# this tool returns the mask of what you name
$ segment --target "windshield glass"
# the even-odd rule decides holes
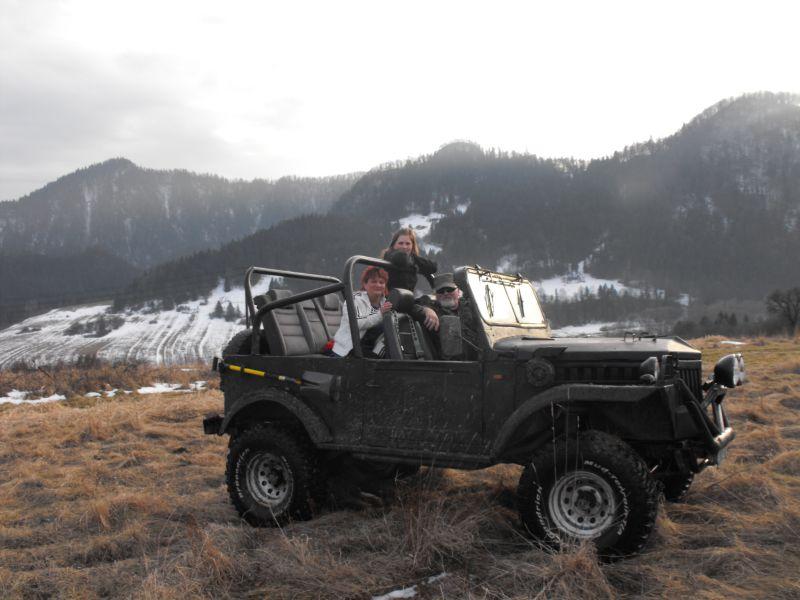
[[[467,273],[467,280],[470,286],[481,316],[487,323],[497,325],[543,325],[544,321],[543,315],[534,291],[529,281],[503,277],[490,273],[479,274],[471,271]]]

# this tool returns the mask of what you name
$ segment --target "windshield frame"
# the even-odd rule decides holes
[[[512,276],[468,267],[466,274],[466,281],[476,305],[477,311],[483,322],[492,327],[510,327],[528,329],[546,329],[548,325],[535,289],[530,281],[519,276]],[[533,300],[533,312],[529,312],[529,300]]]

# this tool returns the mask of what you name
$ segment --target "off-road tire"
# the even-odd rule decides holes
[[[252,338],[252,334],[251,330],[244,330],[237,333],[230,339],[228,343],[222,351],[223,359],[233,355],[239,355],[250,354]]]
[[[316,454],[311,443],[303,433],[277,424],[260,423],[232,435],[229,445],[226,469],[226,482],[232,502],[241,517],[253,526],[282,525],[291,520],[307,520],[311,518],[324,494],[324,482],[318,466]]]
[[[601,557],[612,559],[636,553],[645,545],[655,524],[658,508],[659,486],[650,474],[645,463],[629,445],[613,435],[591,430],[566,439],[561,438],[537,451],[521,476],[518,488],[518,507],[523,524],[532,535],[554,548],[591,538]]]
[[[660,479],[665,499],[670,502],[678,502],[682,501],[689,489],[694,479],[694,473],[690,471],[671,474]]]

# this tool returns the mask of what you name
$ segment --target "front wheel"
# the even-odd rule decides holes
[[[278,425],[265,423],[247,429],[235,435],[230,440],[226,472],[226,480],[232,502],[242,518],[255,526],[280,525],[292,519],[303,520],[311,518],[323,485],[315,454],[309,442],[294,431]]]
[[[656,481],[651,477],[643,460],[626,444],[615,436],[597,431],[586,431],[571,439],[560,439],[538,451],[521,476],[518,489],[518,504],[523,524],[532,534],[553,547],[588,540],[595,544],[601,556],[611,558],[633,554],[644,546],[654,526],[658,507],[659,490]]]
[[[665,499],[670,502],[679,502],[683,500],[689,489],[694,479],[694,473],[690,471],[686,472],[682,472],[672,473],[666,476],[660,478],[663,487],[663,491]]]

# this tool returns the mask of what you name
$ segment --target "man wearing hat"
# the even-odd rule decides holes
[[[468,299],[464,298],[462,292],[455,283],[452,273],[442,273],[434,276],[434,290],[437,298],[433,303],[432,308],[439,317],[447,315],[457,316],[461,319],[462,336],[464,342],[464,359],[470,360],[475,355],[476,345],[473,323],[473,313]],[[437,336],[435,342],[437,346],[439,341]]]

